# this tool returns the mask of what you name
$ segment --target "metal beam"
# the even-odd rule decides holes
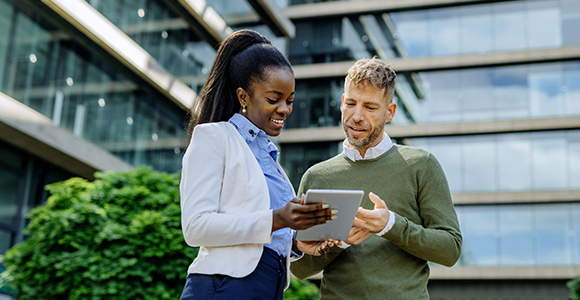
[[[430,278],[437,280],[455,280],[484,279],[497,280],[520,279],[530,279],[534,280],[543,279],[570,279],[580,274],[580,266],[557,266],[535,267],[484,267],[456,266],[449,268],[438,266],[432,266],[431,271]]]
[[[226,22],[212,7],[208,6],[205,0],[165,0],[166,5],[188,23],[192,29],[213,47],[217,49],[220,43],[234,31],[228,26]]]
[[[140,46],[85,1],[81,0],[40,0],[66,22],[81,33],[124,66],[133,72],[141,79],[186,111],[192,107],[196,94],[192,89],[166,71],[155,59]]]
[[[66,170],[71,173],[91,180],[95,171],[130,171],[133,167],[99,147],[74,135],[66,130],[53,125],[51,120],[33,109],[0,92],[0,139],[44,160]]]
[[[477,4],[481,3],[498,2],[498,0],[420,0],[367,0],[363,2],[355,1],[323,2],[311,4],[289,6],[286,10],[287,15],[294,20],[300,19],[332,17],[339,16],[357,15],[371,13],[377,13],[406,10],[412,10],[462,5]]]
[[[559,48],[530,50],[467,55],[436,57],[408,58],[403,58],[393,59],[389,61],[397,72],[413,72],[452,69],[485,67],[507,65],[572,60],[580,59],[580,46],[566,46]],[[356,61],[347,61],[345,62],[326,63],[303,65],[293,65],[296,80],[336,77],[344,77],[349,69]]]
[[[453,203],[457,205],[496,204],[505,204],[528,203],[543,203],[566,202],[577,202],[580,198],[580,190],[559,190],[557,191],[536,191],[514,192],[501,192],[479,193],[456,193],[452,194]]]
[[[254,9],[264,23],[268,25],[271,30],[278,36],[282,36],[288,38],[295,38],[295,27],[291,20],[287,17],[285,13],[278,8],[271,0],[248,0],[249,3]]]
[[[576,116],[572,117],[546,118],[513,120],[484,121],[480,122],[451,123],[437,124],[415,124],[402,126],[390,125],[385,126],[385,130],[391,138],[406,138],[419,137],[442,136],[464,135],[517,132],[524,132],[550,130],[555,130],[576,129],[580,128],[580,118]],[[281,144],[288,143],[298,143],[323,141],[342,141],[345,137],[342,127],[323,127],[321,128],[284,129],[279,136],[278,140]]]

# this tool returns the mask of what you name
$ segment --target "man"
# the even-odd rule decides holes
[[[318,257],[307,255],[291,264],[291,270],[297,278],[304,279],[323,271],[320,293],[322,299],[429,299],[427,288],[429,273],[428,261],[447,266],[454,266],[461,253],[462,236],[444,172],[433,155],[418,148],[393,144],[384,130],[384,125],[393,119],[397,105],[392,102],[396,75],[389,65],[376,58],[359,60],[348,71],[341,107],[343,129],[346,135],[342,153],[307,170],[302,179],[298,194],[302,195],[309,189],[355,189],[364,190],[366,195],[361,204],[348,240],[340,245],[332,247],[328,253]]]

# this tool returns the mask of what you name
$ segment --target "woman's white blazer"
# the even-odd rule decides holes
[[[227,275],[233,277],[245,277],[255,270],[263,251],[263,244],[270,243],[272,238],[273,213],[271,209],[268,188],[263,172],[255,157],[246,142],[234,126],[227,122],[199,124],[194,129],[190,144],[184,155],[180,186],[182,217],[182,227],[185,239],[189,246],[200,247],[198,255],[188,269],[188,273]],[[286,252],[288,273],[289,260],[291,248]],[[278,164],[279,169],[288,182],[286,175]],[[289,286],[289,277],[285,285]]]

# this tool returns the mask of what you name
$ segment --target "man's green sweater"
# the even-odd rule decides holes
[[[395,212],[395,225],[382,237],[372,234],[360,244],[345,249],[334,247],[328,255],[314,256],[307,255],[291,264],[291,271],[298,279],[304,279],[324,270],[320,293],[322,299],[429,299],[427,288],[429,273],[428,261],[447,266],[453,266],[460,256],[462,239],[456,214],[451,198],[445,174],[437,160],[429,152],[413,147],[394,145],[389,151],[374,159],[353,162],[343,154],[313,166],[303,175],[298,194],[301,195],[309,189],[356,189],[366,191],[361,206],[367,209],[373,209],[374,205],[369,198],[369,192],[373,192],[384,200],[389,210]]]

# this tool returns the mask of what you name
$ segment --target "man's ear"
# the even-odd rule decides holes
[[[385,118],[385,123],[387,123],[391,122],[395,115],[396,109],[397,108],[397,104],[392,102],[388,104],[387,111],[386,120]]]

